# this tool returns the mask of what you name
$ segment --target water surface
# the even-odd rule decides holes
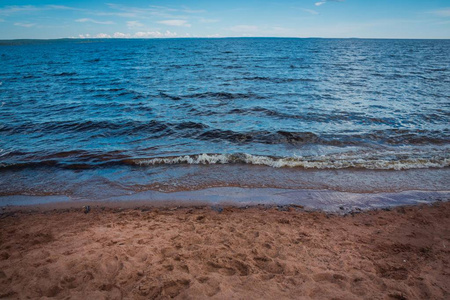
[[[448,189],[450,156],[450,40],[288,39],[249,38],[242,39],[66,40],[42,41],[0,41],[0,195],[67,195],[83,198],[101,198],[135,193],[147,190],[175,191],[227,186],[299,189],[323,189],[363,192]]]

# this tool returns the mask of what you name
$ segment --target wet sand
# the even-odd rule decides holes
[[[342,215],[308,212],[297,206],[272,207],[262,206],[245,208],[231,207],[143,207],[120,209],[112,207],[94,207],[86,215],[79,209],[40,210],[36,209],[4,210],[0,217],[0,297],[9,299],[54,297],[61,299],[162,299],[167,298],[190,299],[309,299],[450,299],[450,202],[437,202],[432,205],[423,205]]]

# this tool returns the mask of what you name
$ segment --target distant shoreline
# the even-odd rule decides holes
[[[84,40],[177,40],[200,39],[319,39],[342,40],[350,40],[354,39],[359,40],[416,40],[420,41],[427,40],[450,40],[450,36],[449,38],[393,38],[373,37],[369,38],[351,37],[340,38],[330,37],[235,37],[229,36],[231,37],[171,37],[149,38],[85,38],[71,37],[59,38],[41,39],[29,38],[7,39],[0,39],[0,43],[2,42],[15,41],[45,41]]]

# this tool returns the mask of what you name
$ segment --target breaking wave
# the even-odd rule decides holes
[[[169,165],[210,165],[233,164],[257,165],[278,168],[323,169],[357,169],[380,170],[400,170],[434,168],[444,168],[450,166],[450,156],[446,150],[409,150],[400,151],[359,151],[334,154],[303,156],[271,156],[242,153],[209,153],[174,156],[140,158],[121,151],[114,151],[101,153],[86,151],[73,151],[59,152],[43,156],[35,156],[36,153],[5,152],[0,155],[4,160],[0,162],[0,169],[18,169],[48,167],[53,167],[69,169],[92,169],[110,166],[146,166]],[[11,155],[23,157],[19,160],[13,161],[6,158]]]
[[[166,157],[162,157],[146,159],[136,159],[131,161],[135,164],[142,166],[157,165],[166,164],[170,165],[183,164],[205,165],[212,164],[239,164],[262,165],[277,168],[289,167],[293,168],[316,169],[339,169],[350,168],[380,170],[399,170],[423,168],[442,168],[450,166],[450,158],[445,156],[445,153],[428,158],[412,157],[408,157],[398,158],[399,153],[394,154],[398,157],[389,157],[388,152],[383,156],[379,157],[371,155],[364,156],[358,155],[343,154],[331,156],[303,157],[273,157],[269,156],[253,155],[245,153],[231,154],[205,154]]]

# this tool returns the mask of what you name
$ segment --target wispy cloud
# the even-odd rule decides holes
[[[14,14],[20,12],[28,12],[40,10],[38,8],[32,5],[15,5],[13,6],[7,6],[1,9],[0,10],[0,15],[9,15]]]
[[[80,34],[77,38],[87,39],[92,38],[171,38],[176,37],[178,36],[176,32],[172,32],[167,30],[168,31],[163,32],[159,31],[143,31],[137,32],[133,34],[128,33],[116,32],[112,35],[104,33],[94,34],[93,35],[89,34]]]
[[[154,10],[147,8],[143,8],[127,6],[111,3],[107,3],[107,6],[111,9],[118,11],[119,12],[103,12],[97,13],[95,14],[102,15],[115,15],[121,17],[127,17],[142,18],[147,16],[156,15],[156,13]]]
[[[450,24],[450,20],[446,20],[448,21],[437,22],[436,24],[443,25]]]
[[[72,7],[61,5],[48,5],[44,6],[44,9],[64,10],[81,11],[88,11],[88,10],[80,8]]]
[[[29,13],[42,11],[55,10],[67,10],[82,11],[86,11],[88,10],[78,8],[60,5],[46,5],[42,6],[26,5],[14,5],[12,6],[5,6],[4,8],[0,9],[0,15],[9,15],[21,13]]]
[[[179,10],[179,11],[190,14],[197,14],[206,13],[206,10],[193,10],[191,9],[186,8]]]
[[[176,8],[169,7],[163,6],[154,6],[156,5],[145,7],[137,7],[111,3],[107,3],[107,6],[111,9],[116,10],[116,12],[111,12],[107,14],[114,14],[118,16],[140,18],[146,18],[150,16],[157,16],[162,18],[179,19],[186,18],[185,14],[198,14],[205,13],[205,10],[193,10],[186,7]]]
[[[321,1],[315,3],[316,6],[320,6],[328,2],[343,2],[346,0],[325,0]]]
[[[97,24],[108,25],[115,24],[114,22],[110,21],[100,21],[88,18],[80,18],[82,19],[78,19],[74,21],[84,23],[88,22]]]
[[[147,32],[137,32],[132,36],[135,38],[167,38],[176,37],[178,33],[169,31],[164,32],[156,31],[149,31]]]
[[[127,21],[127,27],[130,28],[137,28],[142,27],[145,25],[141,23],[142,22],[136,21]]]
[[[191,23],[190,25],[186,20],[162,20],[164,21],[160,21],[156,22],[158,23],[171,26],[186,27],[191,27]]]
[[[437,10],[436,10],[429,12],[431,13],[438,16],[445,17],[450,17],[450,7],[448,8],[444,8]]]
[[[318,15],[319,13],[316,11],[311,9],[301,8],[301,10],[310,14],[314,15]]]
[[[32,27],[36,25],[35,23],[25,23],[17,22],[13,24],[16,26],[24,27],[28,27],[26,28]]]
[[[220,21],[221,20],[215,19],[210,19],[200,18],[198,21],[201,23],[215,23]]]
[[[114,16],[126,18],[133,18],[137,17],[136,14],[132,13],[120,12],[113,12],[95,11],[91,11],[87,13],[92,15],[99,16]]]
[[[132,18],[146,18],[150,16],[158,16],[164,18],[171,18],[176,19],[184,17],[179,14],[198,14],[206,12],[205,10],[193,10],[186,7],[170,8],[171,7],[159,6],[135,7],[112,3],[106,3],[106,5],[111,11],[100,10],[80,8],[61,5],[11,5],[0,8],[0,15],[10,15],[22,13],[22,14],[53,10],[67,10],[83,12],[83,13],[100,16],[114,16]]]
[[[164,6],[151,5],[150,7],[154,9],[164,10],[168,11],[177,12],[181,12],[191,14],[195,14],[204,13],[207,11],[205,10],[193,10],[186,6],[182,6],[179,8],[170,7]]]

